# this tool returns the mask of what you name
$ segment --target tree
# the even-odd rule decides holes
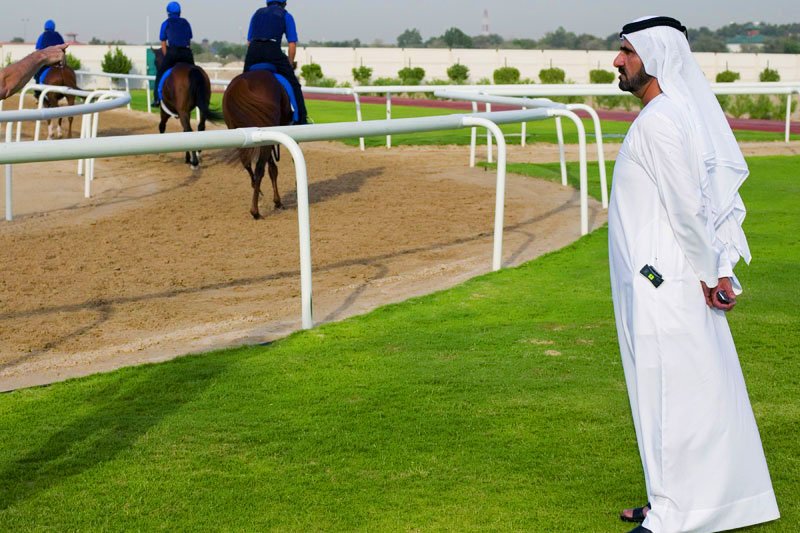
[[[80,70],[82,66],[81,61],[71,53],[66,53],[66,65],[70,68],[74,70]]]
[[[422,47],[423,43],[422,37],[418,29],[414,28],[415,29],[406,29],[401,35],[397,37],[397,41],[398,47],[405,48]]]
[[[442,39],[449,48],[473,48],[473,40],[461,30],[453,26],[442,35]]]
[[[761,82],[776,82],[780,81],[780,76],[777,70],[767,67],[759,74],[759,78]]]
[[[459,64],[455,64],[447,69],[448,78],[452,81],[457,84],[462,84],[468,79],[469,75],[469,68],[464,65]]]
[[[24,39],[21,37],[13,37],[11,41],[11,43],[24,43]]]
[[[355,81],[360,85],[368,85],[370,81],[373,71],[373,69],[362,65],[362,66],[352,69],[352,74]]]
[[[544,49],[577,49],[578,45],[578,36],[572,32],[567,32],[563,27],[559,27],[556,31],[547,33],[543,39],[539,42],[539,46]]]
[[[565,71],[559,68],[555,67],[540,70],[539,75],[540,80],[544,84],[561,84],[565,83]]]
[[[708,28],[706,27],[702,27],[696,30],[691,30],[689,34],[690,46],[694,52],[727,52],[727,46],[725,40],[717,35]]]
[[[503,67],[496,69],[493,73],[493,79],[496,84],[517,84],[520,80],[520,71],[514,67]]]
[[[132,62],[119,47],[115,47],[113,52],[110,50],[105,54],[101,64],[102,71],[107,73],[128,74],[132,68]]]
[[[472,37],[473,45],[474,48],[485,49],[499,48],[503,46],[505,42],[501,36],[497,34],[491,34],[486,36],[482,35]]]
[[[311,63],[301,66],[301,76],[306,81],[306,85],[313,86],[317,86],[319,82],[324,78],[323,73],[320,65],[315,63]]]
[[[400,79],[403,85],[419,85],[425,76],[425,70],[420,67],[406,67],[397,72]]]

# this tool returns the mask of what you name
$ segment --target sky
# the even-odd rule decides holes
[[[714,29],[732,22],[760,21],[770,23],[800,22],[800,0],[672,0],[668,9],[652,9],[651,3],[616,0],[561,0],[548,2],[532,0],[353,0],[289,0],[287,7],[296,19],[300,42],[357,39],[366,44],[378,41],[395,45],[397,36],[407,29],[418,28],[424,39],[440,35],[450,27],[458,27],[469,35],[479,35],[484,9],[488,9],[490,31],[506,38],[539,38],[561,26],[570,31],[603,37],[620,30],[621,24],[645,15],[670,15],[689,27],[707,26]],[[7,41],[20,36],[32,42],[41,33],[45,19],[54,19],[61,34],[77,33],[79,42],[88,42],[93,36],[105,40],[124,40],[132,44],[145,43],[149,17],[150,39],[155,41],[165,14],[166,0],[0,0],[0,41]],[[196,40],[204,39],[241,42],[246,35],[252,13],[265,4],[264,0],[182,0],[183,14],[192,24]]]

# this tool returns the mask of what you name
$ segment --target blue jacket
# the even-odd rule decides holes
[[[37,41],[36,45],[36,49],[39,50],[55,45],[64,44],[65,42],[61,34],[55,31],[44,31],[40,36]]]
[[[181,17],[170,17],[162,23],[159,40],[163,41],[167,41],[168,46],[189,47],[193,36],[191,27],[188,21]]]
[[[251,20],[247,40],[251,42],[257,40],[267,40],[281,42],[284,34],[288,43],[296,43],[298,39],[295,22],[291,14],[280,4],[274,3],[256,11]]]

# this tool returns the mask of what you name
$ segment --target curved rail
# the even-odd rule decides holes
[[[20,96],[20,109],[16,111],[0,111],[0,124],[6,123],[6,129],[5,144],[12,143],[13,123],[17,122],[17,137],[18,145],[21,135],[21,121],[37,121],[37,135],[38,132],[39,121],[80,115],[86,117],[99,116],[100,112],[124,106],[130,102],[130,94],[114,91],[81,91],[58,86],[30,85],[25,88]],[[99,102],[45,109],[40,107],[34,110],[23,110],[25,92],[29,90],[50,89],[54,92],[84,97],[90,100],[95,95],[108,99]],[[5,171],[5,219],[9,221],[13,220],[13,168],[11,164],[6,164]],[[96,125],[97,119],[95,119],[95,127],[92,131],[96,135]],[[82,123],[82,138],[84,128]],[[84,118],[84,123],[88,119]]]

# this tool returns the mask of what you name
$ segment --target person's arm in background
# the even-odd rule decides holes
[[[22,88],[33,75],[42,67],[61,63],[65,61],[65,51],[68,46],[67,44],[62,44],[35,51],[21,60],[0,70],[0,100],[4,99],[12,95]]]
[[[286,29],[286,37],[288,44],[288,52],[287,54],[289,62],[296,69],[296,64],[295,59],[296,55],[298,36],[297,37],[296,25],[293,16],[286,11],[285,19]]]
[[[162,56],[166,58],[167,48],[167,35],[166,33],[167,21],[163,21],[160,31],[159,38],[161,42],[161,46]]]

